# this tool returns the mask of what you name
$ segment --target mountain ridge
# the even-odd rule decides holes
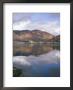
[[[29,31],[31,30],[24,30],[18,31],[20,30],[13,30],[13,40],[24,41],[24,42],[27,41],[31,41],[29,40],[33,41],[37,41],[36,42],[40,41],[44,41],[44,42],[48,41],[52,41],[56,38],[58,37],[53,35],[49,33],[48,33],[45,31],[43,31],[35,29],[36,30]],[[58,40],[59,42],[59,37]],[[59,36],[59,35],[58,34],[58,36]]]

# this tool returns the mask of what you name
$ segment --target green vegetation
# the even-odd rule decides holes
[[[22,74],[22,70],[20,69],[16,69],[18,68],[13,67],[13,77],[18,77]]]

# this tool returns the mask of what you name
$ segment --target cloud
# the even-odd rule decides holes
[[[23,21],[15,22],[13,25],[13,30],[24,30],[26,27],[30,22],[29,20],[27,21]]]
[[[13,65],[18,68],[22,68],[21,69],[25,66],[30,66],[31,65],[30,62],[28,62],[26,57],[24,56],[14,56],[13,59]]]
[[[13,59],[13,65],[18,68],[25,69],[24,67],[27,66],[28,67],[32,66],[37,65],[37,66],[43,64],[58,64],[60,59],[60,52],[58,50],[54,50],[49,53],[43,55],[39,55],[39,57],[33,56],[32,55],[27,57],[25,56],[14,56]],[[46,56],[46,57],[45,58],[45,56]]]
[[[60,29],[58,23],[58,21],[50,21],[45,23],[41,23],[41,21],[39,22],[33,22],[30,20],[25,20],[27,21],[23,20],[18,22],[13,23],[13,30],[31,30],[38,29],[44,31],[45,31],[54,35],[59,35],[60,33]]]

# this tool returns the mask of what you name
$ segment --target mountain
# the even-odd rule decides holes
[[[59,35],[57,36],[56,36],[49,41],[56,42],[60,42],[60,35]]]
[[[32,33],[31,32],[27,30],[22,30],[24,31],[13,31],[13,40],[22,41],[28,41],[32,39]]]
[[[13,40],[16,41],[37,41],[35,42],[41,41],[45,41],[43,42],[51,40],[54,38],[55,38],[55,36],[51,34],[44,31],[38,30],[31,30],[33,31],[27,30],[21,30],[23,31],[14,30],[13,33]]]

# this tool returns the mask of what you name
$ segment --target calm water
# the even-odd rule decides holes
[[[20,42],[14,42],[14,46],[13,49],[14,47],[13,54],[13,66],[17,68],[22,70],[22,75],[20,76],[29,77],[59,77],[60,75],[60,52],[59,47],[56,43],[56,45],[47,43],[46,45],[46,43],[42,44],[44,43],[40,44],[28,44],[28,43],[26,44],[23,42],[18,43]]]

